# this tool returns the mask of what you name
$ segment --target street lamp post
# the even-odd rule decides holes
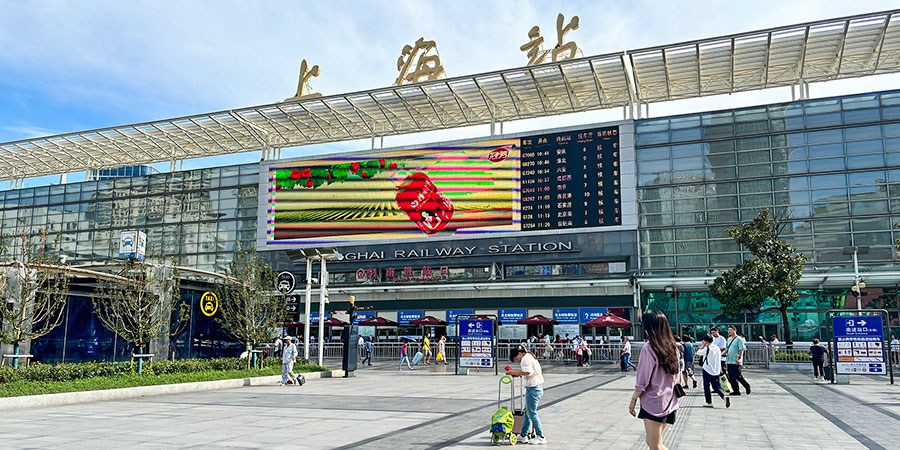
[[[327,260],[343,260],[343,255],[334,248],[305,248],[307,249],[290,250],[286,252],[289,258],[295,262],[305,262],[307,270],[307,280],[305,306],[306,322],[304,326],[304,350],[305,358],[309,359],[309,341],[311,330],[310,324],[311,308],[311,286],[313,282],[312,273],[312,262],[318,260],[321,264],[320,272],[318,280],[320,291],[318,343],[318,364],[322,366],[324,355],[324,323],[325,305],[327,301]]]
[[[869,246],[847,246],[843,248],[843,255],[853,255],[854,271],[854,286],[850,287],[857,297],[857,309],[861,311],[861,297],[862,293],[861,289],[865,288],[866,284],[862,281],[859,273],[858,258],[858,254],[869,254]]]

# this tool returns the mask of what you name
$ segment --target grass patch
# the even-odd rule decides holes
[[[104,376],[64,381],[16,381],[0,384],[0,397],[8,397],[32,395],[114,389],[121,388],[158,385],[220,380],[277,375],[281,373],[280,366],[248,370],[223,370],[183,373],[145,374],[128,373],[112,377]],[[305,364],[298,364],[294,366],[294,372],[309,372],[324,371],[329,369],[321,366]]]

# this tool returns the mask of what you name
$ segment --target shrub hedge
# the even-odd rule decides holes
[[[39,382],[53,382],[70,381],[101,377],[116,377],[137,373],[137,362],[98,362],[49,364],[36,363],[16,369],[9,367],[0,367],[0,384],[22,381]],[[221,371],[234,371],[247,370],[247,360],[235,358],[214,358],[212,359],[190,359],[145,363],[141,375],[158,375]],[[263,360],[264,368],[275,367],[280,367],[280,360],[275,358],[268,358]],[[307,362],[298,360],[299,365]]]

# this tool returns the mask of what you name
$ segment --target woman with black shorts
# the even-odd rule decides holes
[[[657,310],[649,310],[642,315],[642,327],[646,336],[645,343],[641,351],[637,369],[635,389],[629,407],[629,414],[644,420],[646,442],[650,449],[666,449],[662,444],[662,436],[668,424],[674,424],[678,403],[674,388],[679,374],[679,353],[677,345],[666,317],[663,313]],[[640,412],[636,414],[635,409],[638,399],[640,399]]]

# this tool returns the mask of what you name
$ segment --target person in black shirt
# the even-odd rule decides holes
[[[819,345],[819,339],[813,339],[813,344],[810,348],[809,352],[811,356],[814,372],[814,376],[816,381],[820,380],[820,376],[824,382],[824,362],[826,351],[826,349]]]

